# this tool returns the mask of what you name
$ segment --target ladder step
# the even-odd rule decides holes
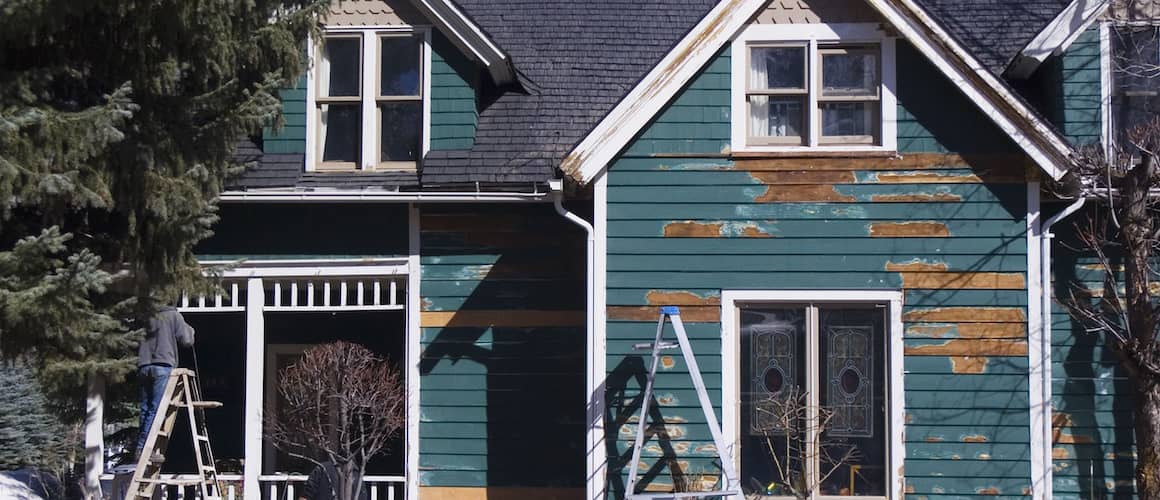
[[[674,349],[680,347],[679,343],[673,342],[660,342],[658,345],[659,349]],[[653,343],[638,343],[633,345],[633,350],[652,350],[654,345]]]
[[[169,484],[182,486],[185,485],[193,485],[202,483],[203,479],[169,479],[147,478],[143,478],[139,480],[141,483],[158,484]]]
[[[180,407],[208,408],[219,408],[223,406],[223,403],[214,401],[195,401],[190,403],[174,403],[173,406]]]
[[[197,434],[194,437],[195,439],[200,441],[209,442],[209,436],[205,435]]]

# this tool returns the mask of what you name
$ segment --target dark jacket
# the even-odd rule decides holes
[[[178,345],[189,347],[194,344],[194,330],[174,307],[167,306],[162,308],[148,323],[145,338],[140,342],[138,367],[154,364],[161,364],[173,367],[178,367]]]

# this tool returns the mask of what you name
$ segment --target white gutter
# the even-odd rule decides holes
[[[586,392],[585,396],[586,416],[586,446],[585,453],[587,462],[586,469],[588,475],[601,464],[594,464],[591,450],[602,445],[603,438],[596,424],[602,415],[596,414],[602,411],[598,405],[594,405],[590,399],[598,389],[597,381],[603,379],[603,374],[594,373],[595,357],[603,354],[598,352],[594,334],[596,320],[595,311],[595,229],[593,225],[563,207],[562,180],[552,180],[550,184],[555,209],[557,213],[583,229],[587,235],[586,254],[586,353]],[[594,490],[596,486],[590,476],[586,482],[588,490],[586,499],[596,498]]]
[[[548,202],[553,196],[549,193],[486,192],[405,192],[349,190],[325,191],[228,191],[221,194],[220,200],[224,202],[336,202],[359,203],[371,202],[380,203],[450,203],[473,202],[513,203],[526,202]]]
[[[1043,424],[1040,430],[1044,451],[1044,458],[1050,462],[1053,449],[1052,408],[1052,379],[1051,354],[1052,336],[1051,332],[1052,290],[1051,271],[1052,267],[1051,242],[1054,235],[1050,230],[1056,223],[1078,211],[1086,203],[1086,197],[1080,196],[1062,211],[1049,219],[1041,227],[1040,247],[1041,281],[1041,318],[1042,324],[1041,353],[1042,393],[1041,420]],[[1045,474],[1043,500],[1052,500],[1052,475],[1053,469],[1050,463],[1044,463]]]

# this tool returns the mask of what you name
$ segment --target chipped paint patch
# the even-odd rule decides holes
[[[976,493],[980,495],[996,496],[1001,494],[1001,489],[994,487],[990,487],[988,488],[982,488],[976,489]]]
[[[985,372],[988,359],[984,357],[970,356],[954,356],[949,358],[951,362],[952,373],[959,374],[981,374]]]
[[[821,171],[799,170],[797,171],[752,171],[748,172],[755,182],[768,186],[793,185],[842,184],[852,184],[858,182],[853,171]]]
[[[1071,428],[1074,427],[1074,423],[1069,414],[1063,413],[1055,413],[1052,418],[1053,444],[1090,444],[1095,443],[1094,437],[1080,434],[1073,434]]]
[[[985,443],[989,441],[987,437],[982,435],[966,435],[961,438],[961,441],[965,443]]]
[[[976,458],[980,460],[989,460],[993,457],[989,454],[984,452],[976,455]]]
[[[1067,448],[1057,447],[1052,449],[1052,458],[1056,460],[1065,460],[1071,458],[1070,452]]]
[[[693,238],[711,238],[732,237],[755,238],[766,238],[773,237],[773,223],[740,222],[728,221],[700,222],[694,221],[675,221],[664,225],[663,237]]]
[[[668,394],[659,394],[655,396],[656,402],[661,406],[675,406],[680,404],[680,399],[670,393]]]
[[[944,441],[944,438],[940,436],[929,436],[924,439],[925,442],[930,443],[939,443]]]
[[[691,221],[683,221],[679,222],[672,222],[665,225],[663,231],[663,237],[687,237],[714,238],[722,236],[722,228],[725,223],[706,223]]]
[[[960,155],[937,153],[915,153],[903,155],[880,157],[871,157],[860,155],[845,157],[832,156],[813,158],[794,157],[789,158],[735,159],[737,169],[751,171],[837,170],[844,171],[901,170],[957,169],[968,167],[967,163]],[[1020,159],[1015,155],[1001,155],[1002,159],[998,157],[994,161],[1010,161]]]
[[[902,278],[902,288],[907,289],[1004,289],[1021,290],[1026,288],[1025,279],[1022,273],[966,272],[928,273],[915,273],[906,272],[900,273]]]
[[[909,261],[897,263],[888,261],[885,266],[885,270],[889,272],[943,272],[948,271],[949,267],[947,263],[943,262],[934,262],[922,259],[914,259]]]
[[[963,202],[962,196],[951,193],[916,193],[914,194],[880,194],[871,196],[870,201],[882,203],[917,203],[940,202]]]
[[[654,322],[658,319],[660,312],[659,306],[607,306],[607,317],[611,320],[634,321],[650,321]],[[683,306],[680,311],[682,320],[689,323],[700,322],[718,322],[720,318],[720,306]]]
[[[1027,342],[1019,340],[995,339],[952,339],[944,342],[915,345],[907,345],[904,350],[905,355],[920,356],[1027,356]]]
[[[720,294],[716,291],[703,296],[687,291],[651,290],[646,293],[645,299],[649,305],[666,306],[666,305],[689,306],[720,306]]]
[[[662,356],[659,361],[660,365],[663,369],[673,369],[676,365],[674,358],[671,356]]]
[[[976,184],[984,182],[978,176],[972,173],[958,173],[919,171],[904,172],[878,173],[874,175],[876,182],[884,184]],[[1022,182],[1023,178],[1018,180]]]
[[[951,237],[949,229],[945,223],[929,221],[911,221],[909,222],[879,222],[868,224],[869,237]]]
[[[786,186],[770,185],[763,194],[754,198],[756,203],[790,202],[857,202],[856,197],[839,193],[834,185],[790,185]]]
[[[646,430],[646,436],[653,436],[660,439],[682,439],[688,435],[687,430],[684,426],[676,425],[671,425],[649,424]],[[637,425],[626,425],[621,427],[619,433],[622,437],[629,438],[635,438],[637,430]]]
[[[428,311],[433,310],[434,303],[430,298],[424,297],[421,300],[421,311]]]
[[[980,322],[1026,322],[1024,308],[998,307],[938,307],[934,308],[911,309],[903,314],[904,321]]]
[[[584,325],[586,319],[584,311],[573,311],[565,310],[553,311],[543,310],[539,311],[531,310],[460,310],[456,311],[420,312],[420,327],[492,327],[579,326]]]
[[[1025,323],[919,323],[906,325],[905,335],[910,338],[943,338],[947,339],[960,338],[988,338],[1021,339],[1027,336]]]

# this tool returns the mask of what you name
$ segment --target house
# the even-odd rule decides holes
[[[835,416],[799,467],[825,497],[1091,496],[1132,493],[1131,405],[1106,353],[1043,294],[1066,289],[1066,279],[1093,280],[1084,255],[1051,244],[1044,222],[1069,204],[1046,195],[1043,184],[1064,176],[1077,146],[1114,140],[1110,32],[1107,2],[1052,0],[605,0],[594,2],[474,0],[346,0],[335,4],[321,39],[311,41],[312,67],[296,88],[283,91],[286,126],[245,142],[238,153],[253,164],[222,197],[222,222],[198,252],[207,264],[234,262],[221,297],[190,297],[180,305],[199,332],[200,371],[206,394],[227,404],[210,418],[218,457],[237,459],[232,491],[249,498],[285,495],[301,482],[302,466],[263,443],[261,416],[276,407],[276,372],[310,344],[337,339],[358,341],[401,365],[410,391],[405,436],[367,479],[380,498],[463,499],[623,498],[646,368],[636,343],[652,341],[660,305],[679,305],[747,495],[772,496],[776,470],[765,450],[768,403],[792,392]],[[682,361],[668,356],[658,376],[652,435],[643,450],[644,491],[711,488],[720,474],[714,447]],[[833,467],[817,458],[820,446],[859,449],[858,460]]]

